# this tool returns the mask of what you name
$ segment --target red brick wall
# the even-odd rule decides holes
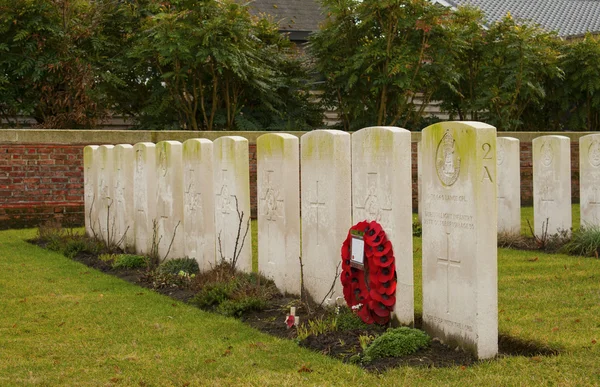
[[[83,223],[83,145],[52,145],[38,144],[16,145],[0,145],[0,229],[34,226],[46,220],[54,218],[62,218],[69,213],[79,225]]]
[[[83,224],[84,215],[83,204],[83,145],[59,145],[37,144],[18,145],[0,144],[0,229],[36,226],[46,220],[54,218],[63,218],[68,215],[77,224]],[[531,142],[521,142],[521,187],[522,205],[532,204],[532,187]],[[251,205],[252,215],[256,217],[256,144],[250,144],[249,148]],[[577,142],[571,142],[572,168],[572,194],[573,202],[579,202],[579,155]],[[416,143],[412,142],[413,208],[417,208],[417,188]]]

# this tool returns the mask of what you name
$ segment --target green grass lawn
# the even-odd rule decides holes
[[[599,385],[600,378],[600,330],[600,260],[499,249],[499,321],[500,333],[560,349],[560,355],[548,357],[502,357],[466,368],[426,369],[403,367],[378,375],[368,373],[359,368],[301,348],[291,341],[274,338],[248,327],[237,320],[208,313],[88,268],[57,254],[26,243],[36,231],[0,231],[0,385],[124,385],[128,386],[241,385],[433,385],[482,385],[486,386],[513,385]],[[421,313],[421,239],[415,238],[415,276],[417,313]],[[313,372],[298,372],[304,366]]]

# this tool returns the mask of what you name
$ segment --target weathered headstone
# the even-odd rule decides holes
[[[352,134],[352,172],[353,224],[365,220],[370,221],[374,220],[381,224],[393,246],[397,276],[396,299],[394,314],[402,325],[412,325],[414,321],[414,301],[412,227],[412,191],[411,134],[408,130],[390,127],[370,127],[358,131]]]
[[[521,206],[520,193],[520,144],[518,139],[509,137],[497,137],[497,171],[498,193],[498,232],[520,233],[521,227],[521,217],[520,210]]]
[[[580,179],[580,223],[582,227],[596,227],[600,226],[600,134],[591,134],[579,138],[579,157]]]
[[[113,203],[113,153],[114,145],[101,145],[98,150],[97,180],[98,200],[98,228],[97,232],[100,239],[109,244],[114,243],[115,219],[115,215]]]
[[[175,141],[163,141],[156,144],[156,157],[155,164],[157,180],[156,200],[157,222],[158,227],[157,240],[159,260],[184,257],[184,247],[183,202],[184,193],[183,183],[182,143]]]
[[[571,200],[570,139],[565,136],[550,135],[537,137],[532,142],[534,214],[534,231],[537,236],[550,235],[570,230],[572,226]]]
[[[302,195],[301,199],[302,217],[302,260],[305,289],[316,302],[325,301],[332,305],[337,296],[343,296],[339,276],[341,269],[336,270],[341,263],[340,248],[348,233],[351,224],[351,142],[350,133],[334,130],[316,130],[301,136],[301,185]]]
[[[208,270],[217,264],[215,252],[215,227],[214,218],[215,214],[214,191],[213,145],[212,141],[205,139],[189,139],[183,143],[183,165],[184,169],[183,176],[184,198],[184,226],[185,256],[196,259],[202,272]]]
[[[248,140],[239,136],[225,136],[214,140],[215,222],[216,248],[217,260],[225,259],[230,262],[235,262],[236,269],[248,272],[252,271],[252,261],[251,238],[250,232],[246,233],[247,227],[250,217],[249,163]]]
[[[418,221],[422,224],[422,159],[421,140],[417,144],[417,195],[418,217]]]
[[[114,241],[118,246],[126,251],[133,250],[135,245],[134,224],[133,186],[134,160],[133,146],[128,144],[119,144],[114,147],[113,152],[113,168],[114,173],[113,180],[114,200],[115,228]]]
[[[301,290],[300,277],[300,230],[299,175],[299,141],[297,137],[289,134],[266,134],[259,137],[257,141],[257,168],[258,256],[258,267],[260,272],[272,279],[280,290],[292,294],[300,294]]]
[[[93,145],[89,145],[84,148],[84,215],[85,229],[88,236],[93,237],[97,235],[98,219],[98,182],[97,175],[99,146]]]
[[[423,245],[423,327],[431,335],[452,346],[459,346],[474,353],[480,359],[495,357],[498,349],[497,272],[497,233],[496,132],[494,127],[478,122],[444,122],[427,127],[422,131],[423,169]]]
[[[154,234],[154,223],[156,220],[156,146],[150,142],[138,142],[133,148],[135,165],[133,175],[133,194],[134,224],[135,246],[136,251],[140,254],[149,254],[152,250],[152,237]]]

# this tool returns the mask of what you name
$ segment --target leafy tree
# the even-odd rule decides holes
[[[566,129],[596,131],[600,129],[600,38],[587,34],[584,39],[571,42],[562,46],[563,55],[559,63],[565,74],[565,81],[553,89],[554,93],[550,96],[556,107],[555,111],[562,112],[558,119],[560,127]]]
[[[451,35],[449,31],[450,10],[425,0],[386,0],[382,1],[366,0],[323,0],[323,6],[329,10],[329,14],[321,30],[311,38],[309,50],[315,58],[317,68],[326,78],[323,99],[328,107],[338,109],[345,130],[351,130],[370,125],[418,125],[433,94],[441,85],[453,82],[456,76],[454,67]]]
[[[102,108],[92,96],[95,83],[95,74],[84,47],[93,37],[94,24],[98,18],[97,8],[86,1],[56,0],[52,1],[46,0],[37,1],[25,0],[0,0],[0,85],[0,114],[10,122],[10,118],[20,114],[32,115],[41,127],[66,128],[92,127],[103,114]]]
[[[443,100],[442,107],[453,116],[463,120],[481,120],[496,126],[498,130],[520,130],[526,127],[531,130],[540,128],[529,126],[533,124],[541,126],[539,121],[548,122],[543,113],[547,102],[547,91],[550,85],[562,78],[562,72],[559,66],[559,41],[554,33],[546,32],[537,25],[527,24],[518,24],[509,14],[500,21],[491,25],[488,30],[484,30],[481,14],[474,9],[464,8],[458,10],[453,16],[455,24],[460,29],[459,40],[464,43],[466,48],[456,56],[459,78],[457,83],[441,89],[435,97]]]
[[[147,88],[147,98],[138,117],[142,124],[162,116],[164,124],[193,130],[240,129],[282,128],[294,123],[300,129],[315,124],[320,118],[319,112],[310,109],[305,83],[307,76],[298,59],[294,57],[291,43],[277,32],[276,25],[266,20],[252,17],[245,6],[233,1],[206,1],[176,1],[158,6],[147,20],[131,54],[138,64],[137,68],[149,68],[142,82],[137,80],[138,85],[144,84]],[[293,111],[293,106],[297,106],[296,117],[288,113],[288,109]]]

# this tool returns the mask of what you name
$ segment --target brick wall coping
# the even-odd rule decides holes
[[[265,131],[153,131],[131,130],[64,130],[48,129],[44,130],[32,129],[0,129],[0,144],[62,144],[75,145],[80,144],[84,145],[91,144],[134,144],[140,142],[157,142],[168,140],[184,141],[191,138],[204,138],[213,140],[219,137],[233,135],[245,137],[249,142],[254,144],[259,136],[268,133],[276,133]],[[537,137],[545,135],[561,135],[569,137],[573,141],[578,141],[581,136],[599,132],[498,132],[498,136],[505,137],[514,137],[523,142],[528,142]],[[421,141],[421,132],[412,132],[412,142]],[[299,137],[307,132],[301,131],[277,132],[278,133],[289,133]]]

